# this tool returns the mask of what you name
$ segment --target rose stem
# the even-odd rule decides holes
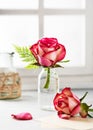
[[[48,89],[47,88],[49,87],[50,79],[50,68],[48,66],[47,71],[47,77],[46,82],[44,86],[44,88]]]

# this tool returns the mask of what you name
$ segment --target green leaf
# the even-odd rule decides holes
[[[93,116],[88,113],[88,117],[93,118]]]
[[[35,61],[30,58],[32,57],[24,57],[22,61],[25,62],[29,62],[34,63]]]
[[[30,64],[24,67],[27,69],[35,69],[40,67],[34,64]]]
[[[87,95],[88,93],[87,91],[82,98],[81,97],[80,102],[82,102]]]
[[[22,58],[22,61],[27,62],[35,63],[36,61],[35,57],[34,57],[29,48],[30,47],[22,47],[15,45],[14,46],[14,47],[17,53],[19,54],[20,58]]]
[[[55,68],[59,67],[64,68],[61,64],[55,64],[54,67]]]
[[[93,112],[93,109],[90,109],[87,111],[92,112]]]
[[[67,63],[71,61],[69,60],[63,60],[59,62],[63,63]]]

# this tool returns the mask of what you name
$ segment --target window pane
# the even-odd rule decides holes
[[[44,0],[44,7],[47,8],[64,8],[62,9],[71,8],[76,8],[81,9],[85,8],[85,0]]]
[[[44,21],[45,21],[44,26],[44,35],[50,37],[54,37],[58,38],[59,42],[65,45],[67,50],[67,52],[66,59],[70,59],[71,61],[66,65],[73,66],[84,66],[85,64],[85,16],[83,15],[77,15],[79,16],[71,15],[72,16],[68,15],[61,15],[63,16],[59,15],[61,16],[45,16]]]
[[[33,43],[38,40],[38,17],[36,16],[31,15],[30,17],[30,15],[24,16],[26,15],[19,16],[21,15],[16,16],[18,15],[13,16],[13,15],[11,16],[0,16],[0,45],[1,45],[0,49],[1,53],[3,51],[10,52],[14,51],[14,49],[13,44],[14,44],[22,46],[27,46],[28,44],[28,46],[32,44]],[[21,64],[18,60],[18,62],[16,62],[17,60],[16,58],[15,64],[20,66],[24,63]]]
[[[38,0],[0,0],[0,9],[37,9],[38,7]]]

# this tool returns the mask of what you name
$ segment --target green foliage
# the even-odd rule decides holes
[[[61,64],[56,63],[54,66],[54,68],[60,68],[58,67],[64,68]]]
[[[24,67],[27,69],[35,69],[40,67],[34,64],[28,64],[28,65]]]
[[[68,60],[59,61],[62,63],[66,63],[71,61],[69,60]]]
[[[37,62],[35,58],[28,47],[22,47],[15,45],[14,46],[14,47],[17,53],[19,54],[20,58],[22,58],[22,61],[25,62],[29,62],[29,64],[24,68],[30,69],[34,68],[38,68]]]

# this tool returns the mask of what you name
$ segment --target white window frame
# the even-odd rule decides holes
[[[93,0],[86,0],[86,9],[52,9],[44,9],[44,5],[43,0],[39,0],[39,8],[37,9],[22,9],[18,10],[12,9],[11,10],[7,9],[0,10],[0,15],[19,15],[29,14],[38,15],[39,19],[39,38],[42,38],[44,34],[44,16],[47,15],[52,15],[54,14],[59,15],[66,14],[64,15],[72,14],[77,15],[84,14],[86,17],[86,51],[86,65],[83,67],[69,67],[62,69],[61,74],[59,70],[59,73],[62,84],[61,88],[62,87],[65,85],[66,86],[70,86],[74,88],[74,87],[81,88],[88,88],[86,87],[92,88],[93,82],[93,48],[93,16],[92,12],[93,12],[92,6],[93,4]],[[24,84],[34,84],[34,87],[32,88],[37,88],[35,82],[36,84],[35,80],[37,79],[38,72],[39,74],[40,69],[39,68],[37,72],[36,69],[34,74],[33,71],[34,70],[19,69],[18,67],[18,70],[22,78]]]

